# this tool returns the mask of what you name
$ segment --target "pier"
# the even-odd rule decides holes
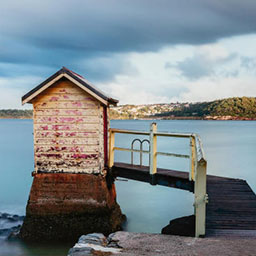
[[[183,134],[158,132],[156,124],[152,123],[150,132],[135,131],[115,129],[109,129],[109,167],[115,177],[120,177],[149,183],[152,185],[160,185],[189,191],[194,193],[195,235],[196,237],[211,236],[221,236],[256,237],[256,196],[245,180],[207,175],[207,163],[200,138],[197,134]],[[177,154],[174,152],[163,152],[157,151],[157,137],[165,137],[186,138],[189,140],[190,154]],[[162,155],[189,159],[190,165],[188,172],[157,168],[157,155]],[[131,148],[123,148],[115,146],[115,133],[124,134],[143,135],[149,138],[144,140],[134,139],[131,143]],[[126,151],[131,153],[131,163],[114,162],[115,151]],[[133,153],[140,153],[140,165],[135,165],[133,159]],[[144,166],[142,160],[143,154],[149,154],[149,166]],[[134,144],[137,140],[140,144],[140,149],[134,149]],[[148,144],[148,150],[143,149],[143,143]]]

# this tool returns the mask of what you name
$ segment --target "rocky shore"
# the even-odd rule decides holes
[[[254,256],[256,251],[255,237],[246,238],[232,237],[214,237],[198,238],[170,235],[156,234],[134,233],[119,231],[111,234],[107,237],[99,233],[95,233],[81,236],[78,241],[69,251],[66,255],[71,256],[90,256],[94,255],[107,256],[113,255],[130,256],[140,256],[144,255],[151,256],[164,256],[168,255],[175,256],[203,256],[201,255],[218,256],[222,255],[229,256]],[[6,213],[0,213],[0,239],[13,239],[17,233],[23,220],[23,216],[14,215]],[[176,224],[181,220],[178,219],[174,222],[170,222],[171,225]],[[191,216],[187,220],[192,218]]]
[[[151,256],[164,256],[168,255],[173,256],[201,256],[205,255],[210,256],[218,256],[222,255],[229,256],[255,256],[256,248],[255,238],[244,238],[234,237],[230,238],[226,237],[198,238],[156,234],[134,233],[120,231],[105,237],[101,234],[90,234],[86,236],[82,236],[72,249],[70,249],[68,256],[88,256],[96,255],[107,256],[111,255],[134,256],[140,256],[144,255]]]
[[[4,213],[0,213],[0,240],[4,240],[7,238],[11,239],[17,236],[21,227],[22,223],[24,219],[24,216],[20,216],[15,214]]]

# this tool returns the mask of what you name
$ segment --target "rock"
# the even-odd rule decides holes
[[[108,237],[107,239],[108,243],[108,247],[119,248],[123,248],[118,244],[120,240],[117,233],[120,233],[118,232],[114,232],[116,233],[111,233]]]
[[[80,256],[93,255],[92,252],[93,254],[93,249],[89,247],[86,247],[82,248],[71,248],[69,251],[67,256]]]
[[[97,233],[91,233],[93,234],[84,235],[80,237],[78,243],[76,243],[74,247],[69,250],[68,255],[69,256],[77,256],[98,255],[110,255],[122,252],[120,248],[116,248],[109,246],[109,242],[111,242],[110,238],[107,239],[103,234]]]
[[[0,213],[0,218],[1,220],[5,220],[9,222],[19,222],[24,220],[24,216],[20,216],[15,214],[14,215],[6,213]]]
[[[28,241],[76,241],[81,235],[96,232],[106,235],[121,229],[123,218],[120,208],[116,201],[115,185],[107,183],[106,178],[101,175],[85,174],[57,173],[41,173],[35,175],[32,186],[26,210],[26,215],[21,230],[21,239]]]
[[[8,235],[7,239],[12,241],[15,240],[19,239],[20,232],[21,226],[20,224],[19,226],[13,227],[10,231],[9,235]]]
[[[106,246],[108,244],[108,240],[107,239],[103,234],[99,233],[93,233],[91,234],[83,235],[79,238],[78,242],[79,244],[90,243],[99,245],[104,246]]]
[[[17,238],[18,238],[20,229],[21,227],[22,221],[24,217],[22,216],[14,215],[6,213],[0,213],[0,239],[6,239],[13,240]]]
[[[190,215],[192,216],[188,216],[175,219],[170,221],[169,225],[168,225],[162,229],[161,233],[164,234],[172,235],[187,236],[194,237],[195,235],[195,215]]]

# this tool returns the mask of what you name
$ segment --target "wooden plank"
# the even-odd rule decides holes
[[[235,233],[240,236],[249,235],[245,230],[255,229],[256,232],[256,197],[254,193],[247,183],[247,182],[243,180],[227,178],[215,177],[208,177],[207,182],[208,189],[207,190],[210,199],[207,208],[207,217],[206,219],[207,235],[209,234],[220,235],[220,233],[230,236],[240,229],[239,233]],[[223,230],[219,233],[216,233],[216,230]],[[227,234],[225,230],[232,230]]]
[[[256,230],[242,230],[224,229],[226,230],[218,229],[207,229],[207,236],[210,237],[214,236],[215,237],[234,237],[256,237]]]
[[[196,181],[195,180],[195,176],[196,160],[196,146],[195,137],[191,137],[190,140],[190,152],[191,150],[190,154],[191,156],[190,163],[190,180]]]
[[[157,169],[157,173],[168,177],[168,176],[176,178],[185,179],[189,179],[189,176],[188,172],[180,171],[171,170],[167,169],[159,168]]]
[[[89,109],[98,106],[98,103],[93,101],[87,102],[89,101],[79,101],[76,100],[72,101],[67,101],[65,102],[61,101],[43,102],[38,102],[34,104],[34,108],[37,110],[38,109],[75,109],[73,108],[82,109]]]
[[[62,138],[59,137],[55,138],[39,138],[41,139],[36,138],[35,141],[35,142],[37,146],[46,145],[56,145],[60,144],[65,145],[99,145],[99,138]]]
[[[82,168],[93,167],[97,167],[99,166],[99,162],[98,159],[94,160],[85,160],[80,158],[80,159],[71,160],[69,159],[60,159],[62,160],[56,159],[46,159],[46,162],[45,159],[41,159],[36,162],[36,165],[41,169],[46,169],[50,167],[55,169],[62,168],[67,168],[71,167]]]
[[[43,146],[39,145],[35,145],[34,149],[35,153],[46,153],[53,154],[62,152],[62,153],[66,152],[71,153],[98,153],[99,151],[99,146],[97,145],[54,145],[50,146],[50,145]]]
[[[205,229],[206,209],[206,197],[205,199],[206,193],[206,179],[207,175],[206,170],[207,162],[203,159],[201,159],[197,164],[197,168],[195,172],[194,194],[195,198],[194,197],[195,217],[195,229],[196,237],[204,236],[206,231]]]
[[[53,124],[51,123],[58,124],[83,124],[92,123],[97,124],[99,123],[99,119],[98,115],[96,116],[81,116],[77,117],[73,116],[65,116],[61,117],[57,116],[43,116],[35,117],[34,119],[34,123],[37,124]]]
[[[55,116],[59,117],[72,116],[94,116],[99,114],[99,106],[96,107],[83,109],[79,108],[80,109],[75,108],[63,109],[37,109],[34,116],[36,118],[42,116]]]
[[[57,172],[74,173],[83,173],[90,174],[94,173],[97,174],[101,172],[101,171],[98,166],[96,167],[91,167],[81,168],[77,167],[57,168],[49,166],[49,167],[44,169],[40,169],[40,167],[37,167],[36,170],[38,172]]]
[[[87,132],[68,131],[37,131],[35,134],[35,139],[40,138],[46,138],[44,137],[51,138],[99,138],[99,131],[89,130],[85,131]]]
[[[80,131],[78,132],[82,131],[93,130],[97,131],[99,128],[99,124],[78,124],[80,125],[72,124],[66,124],[60,125],[56,124],[34,124],[34,127],[35,131]]]
[[[80,93],[65,93],[61,94],[57,93],[49,93],[44,95],[40,95],[40,102],[55,102],[62,101],[60,102],[71,101],[83,101],[94,102],[97,104],[98,104],[98,100],[97,102],[93,97],[86,93],[82,93],[84,92]]]
[[[157,131],[157,125],[156,123],[152,123],[151,125],[150,132],[150,165],[150,175],[153,175],[157,173],[157,136],[155,134]]]
[[[101,157],[99,158],[99,162],[102,170],[103,169],[105,168],[105,157],[104,142],[105,138],[104,135],[104,131],[103,114],[103,106],[100,107],[99,116],[99,129],[98,127],[100,135],[99,138],[99,150],[101,153]]]
[[[136,166],[129,165],[122,163],[116,163],[116,161],[112,167],[112,171],[114,175],[114,176],[119,177],[126,178],[143,182],[151,183],[150,182],[149,168],[147,167],[141,166],[143,167],[136,168]]]
[[[58,151],[60,152],[50,153],[37,153],[36,156],[38,160],[42,161],[46,159],[47,161],[50,159],[79,159],[77,160],[84,159],[84,160],[91,159],[97,159],[99,158],[99,154],[97,153],[77,152],[72,153],[70,152],[65,153]]]
[[[114,154],[115,138],[115,133],[111,131],[111,130],[110,128],[109,135],[109,160],[108,167],[111,168],[113,166],[114,162]]]
[[[158,168],[155,177],[156,184],[163,185],[163,186],[174,187],[180,189],[191,191],[193,190],[193,184],[188,178],[188,174],[187,172],[183,172],[164,169]],[[112,168],[114,174],[118,177],[126,178],[150,183],[151,179],[151,177],[149,173],[149,167],[145,166],[134,165],[123,163],[119,163],[115,162]]]
[[[79,87],[75,85],[71,82],[67,80],[65,81],[60,81],[56,83],[55,84],[54,86],[50,87],[41,93],[40,96],[42,95],[57,94],[71,94],[69,93],[75,94],[79,94],[86,93]]]

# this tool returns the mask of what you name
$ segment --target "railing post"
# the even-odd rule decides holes
[[[152,185],[156,185],[155,175],[157,172],[157,137],[155,133],[157,132],[157,125],[156,123],[152,123],[150,129],[150,167],[149,165],[150,172],[150,176],[151,178],[150,182]]]
[[[206,174],[207,162],[202,158],[197,164],[197,169],[195,174],[194,193],[195,199],[194,203],[195,211],[195,236],[198,237],[202,237],[205,235],[205,231],[206,227],[205,228],[206,222],[206,204],[208,201],[208,196],[206,193]]]
[[[114,150],[115,138],[115,134],[110,128],[109,133],[109,158],[108,167],[111,168],[114,164]]]
[[[195,138],[196,137],[192,136],[190,138],[190,167],[189,178],[190,182],[192,179],[194,182],[195,178],[195,171],[196,155]]]

